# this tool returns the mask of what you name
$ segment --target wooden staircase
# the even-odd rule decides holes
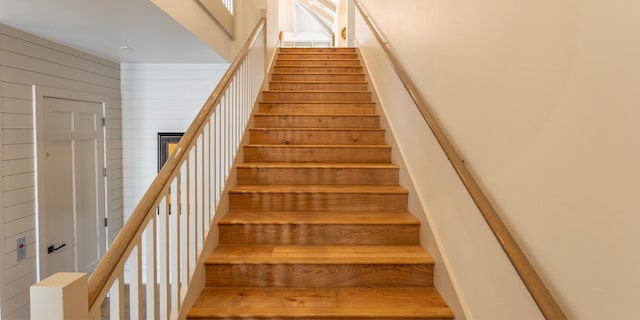
[[[398,185],[398,167],[391,163],[391,148],[385,141],[357,53],[353,48],[298,49],[282,48],[279,53],[268,90],[264,91],[250,136],[250,144],[244,147],[244,163],[237,168],[238,185],[229,191],[229,211],[219,222],[219,245],[206,261],[206,287],[188,315],[188,319],[453,319],[453,314],[433,287],[433,260],[419,244],[419,221],[407,211],[408,191]]]

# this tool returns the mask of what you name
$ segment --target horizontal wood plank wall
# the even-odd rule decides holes
[[[157,132],[184,132],[204,103],[228,67],[228,64],[122,64],[123,133],[124,199],[124,213],[125,219],[129,216],[157,174]]]
[[[108,211],[110,222],[109,242],[113,238],[122,225],[122,167],[120,69],[119,64],[40,38],[0,24],[0,102],[2,117],[1,129],[2,193],[3,202],[0,208],[1,223],[4,231],[2,241],[4,250],[0,270],[4,275],[0,277],[3,294],[1,301],[2,319],[29,319],[29,287],[36,282],[36,241],[34,144],[33,125],[32,84],[100,95],[108,97],[107,123]],[[27,240],[27,258],[19,263],[16,260],[16,240],[24,236]]]

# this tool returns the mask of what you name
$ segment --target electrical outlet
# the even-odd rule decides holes
[[[19,262],[25,259],[26,257],[26,238],[24,237],[17,239],[17,261]]]

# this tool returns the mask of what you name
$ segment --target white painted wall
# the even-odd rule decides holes
[[[0,274],[1,310],[3,319],[29,319],[29,287],[36,282],[36,242],[34,140],[33,127],[32,84],[105,96],[109,97],[107,114],[108,164],[108,209],[111,240],[122,225],[122,180],[120,128],[120,72],[118,64],[39,38],[0,24],[0,95],[2,119],[0,125],[1,137],[1,189],[3,202],[0,208],[0,221],[4,234],[1,239],[3,246]],[[16,240],[24,236],[27,240],[27,258],[20,263],[16,262]]]
[[[294,4],[294,0],[277,0],[278,6],[278,19],[279,31],[281,30],[285,32],[294,32],[294,9],[293,11]],[[273,1],[269,0],[267,1]]]
[[[301,33],[312,33],[326,35],[330,35],[321,24],[304,9],[301,4],[295,3],[292,9],[293,11],[293,31]]]
[[[123,64],[121,68],[122,86],[123,141],[124,191],[124,204],[125,220],[129,216],[157,174],[157,132],[185,132],[227,68],[229,64]]]
[[[640,241],[640,167],[640,134],[637,86],[640,81],[640,43],[634,40],[640,38],[640,3],[629,1],[498,1],[362,0],[370,13],[441,121],[471,170],[485,188],[508,226],[571,319],[633,319],[637,317],[635,303],[640,300],[640,256],[637,246]],[[419,122],[387,70],[379,68],[386,77],[378,78],[376,85],[382,96],[396,101],[384,107],[401,144],[408,169],[427,208],[427,216],[468,319],[540,319],[494,241],[430,135]],[[359,41],[370,65],[384,61],[366,36],[359,34]]]

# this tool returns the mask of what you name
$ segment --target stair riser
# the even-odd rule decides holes
[[[385,138],[383,130],[295,130],[259,130],[250,130],[250,141],[254,144],[269,144],[292,145],[371,145],[384,144]]]
[[[360,61],[356,59],[352,59],[338,60],[337,59],[331,60],[293,60],[277,59],[274,66],[360,66]]]
[[[237,180],[238,184],[254,185],[263,184],[288,185],[302,185],[307,184],[330,185],[396,185],[398,184],[398,168],[293,168],[237,168]]]
[[[273,66],[273,72],[278,73],[323,73],[327,74],[342,73],[354,73],[359,74],[363,73],[363,67],[359,66],[344,66],[340,67],[320,66],[315,67],[311,66]],[[319,81],[316,77],[315,79]]]
[[[315,315],[306,316],[302,315],[292,315],[287,313],[271,316],[266,316],[262,313],[254,315],[242,313],[242,316],[235,316],[229,315],[222,310],[222,313],[209,315],[205,317],[198,315],[188,315],[187,319],[192,320],[215,320],[219,319],[230,320],[258,320],[256,319],[265,320],[338,320],[336,319],[349,320],[452,320],[454,316],[440,317],[430,315],[423,317],[414,316],[404,317],[391,316],[387,315],[382,317],[362,316],[349,314],[337,317],[333,316],[327,317],[319,317]],[[439,309],[433,312],[435,314],[439,314],[443,312]],[[297,301],[293,301],[290,303],[300,303]],[[450,312],[448,308],[446,312]]]
[[[220,265],[206,265],[206,286],[215,287],[343,287],[366,286],[405,287],[433,286],[433,265],[420,264],[414,265],[400,265],[322,264],[220,264]]]
[[[244,156],[245,162],[324,162],[361,163],[367,162],[382,163],[390,163],[391,159],[391,152],[390,148],[333,148],[329,147],[325,148],[309,147],[287,147],[269,146],[261,147],[245,146],[244,151]]]
[[[279,74],[272,74],[270,78],[274,81],[364,81],[365,77],[363,73],[341,74],[315,74],[291,73],[285,74],[284,72]]]
[[[333,115],[344,114],[375,114],[375,107],[373,103],[364,103],[360,104],[354,103],[329,103],[325,104],[317,103],[312,104],[296,103],[291,103],[259,102],[259,112],[262,113],[289,114],[329,114]]]
[[[356,48],[350,48],[342,47],[340,48],[280,48],[278,53],[293,53],[297,54],[302,53],[336,53],[343,54],[345,53],[352,54],[356,53]]]
[[[268,101],[329,101],[333,102],[358,101],[368,102],[371,101],[371,93],[364,91],[360,92],[356,91],[352,92],[343,92],[329,91],[325,92],[303,91],[294,91],[290,92],[286,91],[265,91],[263,94],[263,100]]]
[[[282,53],[278,55],[278,59],[285,59],[289,60],[293,59],[304,60],[320,60],[324,59],[328,60],[343,59],[358,59],[358,55],[355,53],[329,53],[325,54],[315,53],[309,53],[305,54],[297,53]]]
[[[332,83],[316,83],[308,82],[310,83],[298,82],[271,82],[268,87],[272,90],[325,90],[329,91],[334,90],[343,90],[364,91],[368,90],[368,84],[364,82],[360,83],[342,83],[338,82]]]
[[[407,211],[408,194],[392,194],[368,193],[364,194],[352,193],[239,193],[229,192],[229,208],[240,210],[285,211],[333,211],[355,212],[372,210],[393,211]]]
[[[419,225],[303,225],[281,224],[220,224],[219,229],[219,242],[223,244],[246,245],[415,245],[419,244]]]
[[[223,312],[222,314],[215,314],[204,317],[197,315],[189,315],[186,319],[193,320],[214,320],[218,319],[231,320],[253,320],[257,319],[264,320],[332,320],[340,319],[357,320],[453,320],[452,316],[446,317],[436,317],[432,316],[422,317],[406,317],[384,316],[384,318],[367,316],[345,315],[338,318],[334,317],[318,317],[315,315],[308,316],[292,315],[288,313],[274,316],[264,316],[263,314],[251,315],[245,315],[244,312],[242,316],[231,316]],[[433,313],[439,313],[439,310]]]
[[[254,122],[255,126],[261,128],[365,128],[374,129],[380,127],[378,115],[347,116],[321,115],[254,115]]]

